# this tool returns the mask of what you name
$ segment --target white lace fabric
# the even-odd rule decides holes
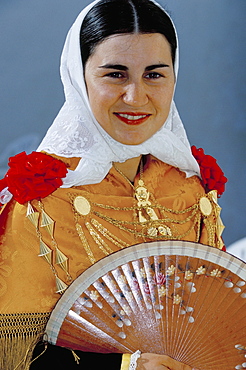
[[[138,349],[136,352],[131,355],[130,363],[129,366],[129,370],[136,370],[137,366],[137,360],[140,358],[141,354],[141,353]]]
[[[96,0],[84,9],[76,19],[67,36],[61,58],[61,77],[64,88],[65,102],[37,150],[64,157],[77,157],[81,158],[77,167],[73,172],[69,170],[62,187],[67,187],[98,183],[102,181],[112,166],[112,162],[123,162],[128,159],[136,157],[142,154],[151,154],[166,163],[178,168],[186,173],[188,177],[199,173],[199,167],[191,152],[187,136],[174,102],[172,102],[169,115],[160,130],[142,144],[136,145],[125,145],[118,142],[108,135],[96,120],[91,109],[84,80],[79,38],[81,25],[85,16],[89,11],[100,0]],[[178,47],[175,62],[175,74],[177,79],[178,67]]]

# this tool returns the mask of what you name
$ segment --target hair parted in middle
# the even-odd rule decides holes
[[[81,27],[80,36],[81,53],[83,66],[85,66],[86,62],[95,49],[98,44],[114,34],[152,33],[160,33],[166,38],[170,45],[173,64],[175,60],[175,55],[177,44],[176,34],[170,17],[157,5],[153,2],[149,0],[101,0],[89,11],[84,20]]]

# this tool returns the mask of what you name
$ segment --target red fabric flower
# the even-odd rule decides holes
[[[203,149],[192,146],[191,149],[193,155],[197,161],[200,167],[201,175],[204,187],[206,192],[213,190],[217,190],[219,198],[222,195],[225,189],[225,183],[227,182],[227,178],[225,177],[223,172],[220,167],[219,167],[215,158],[209,155],[205,155]]]
[[[43,153],[37,152],[33,152],[28,155],[24,152],[23,152],[13,157],[10,157],[9,162],[9,169],[4,178],[5,179],[0,180],[0,191],[7,187],[9,192],[13,194],[14,199],[21,204],[34,199],[43,198],[49,195],[62,185],[62,178],[66,176],[67,170],[66,165],[61,161]]]

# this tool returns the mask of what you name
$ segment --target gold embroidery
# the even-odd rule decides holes
[[[197,215],[197,211],[183,220],[171,219],[172,218],[167,219],[147,222],[144,223],[140,222],[129,221],[121,220],[117,220],[103,214],[95,211],[94,214],[100,218],[122,230],[135,235],[137,237],[145,238],[147,237],[155,239],[163,239],[163,236],[167,239],[175,239],[179,240],[183,238],[188,235],[191,231],[193,229],[197,226],[200,221],[200,214]],[[193,222],[190,228],[185,232],[181,234],[174,234],[170,232],[166,235],[159,235],[155,233],[155,235],[149,235],[148,230],[152,227],[157,228],[162,226],[167,227],[165,224],[167,221],[176,224],[182,225],[186,223],[192,219],[194,218]],[[142,226],[142,230],[137,231],[129,226]]]
[[[4,265],[4,262],[1,262],[0,265],[0,297],[4,295],[6,293],[7,289],[7,284],[5,280],[7,278],[10,276],[11,276],[12,270],[13,272],[12,268],[6,265]]]
[[[91,222],[102,235],[104,236],[110,241],[114,244],[121,249],[122,249],[129,246],[130,245],[126,243],[119,238],[114,235],[97,221],[96,219],[92,219]]]
[[[83,196],[79,196],[69,193],[70,202],[74,213],[75,225],[76,230],[84,248],[91,263],[94,264],[96,261],[90,245],[87,240],[84,232],[82,227],[79,223],[80,216],[84,216],[86,221],[88,217],[89,213],[95,213],[92,207],[95,204]],[[114,252],[102,237],[104,237],[119,248],[121,249],[130,246],[115,235],[114,235],[95,219],[90,217],[90,222],[85,222],[85,225],[90,235],[95,243],[104,254],[104,255],[108,255]]]
[[[129,238],[129,234],[133,236],[137,242],[152,240],[180,240],[186,238],[190,233],[195,232],[195,241],[199,243],[202,221],[205,225],[208,232],[208,244],[219,247],[216,238],[216,226],[214,226],[214,216],[216,212],[216,205],[212,200],[210,194],[200,196],[195,204],[182,210],[173,210],[155,202],[155,200],[149,201],[150,197],[150,193],[145,188],[143,194],[141,192],[137,199],[133,200],[133,205],[128,207],[121,207],[105,204],[93,202],[88,194],[89,201],[83,193],[83,204],[89,204],[90,208],[85,212],[85,208],[79,213],[76,209],[74,200],[79,196],[75,194],[69,194],[75,218],[76,225],[76,229],[91,263],[95,263],[95,258],[93,252],[95,245],[106,255],[113,252],[109,245],[105,242],[107,240],[117,247],[121,249],[129,245],[120,239],[99,222],[100,219],[109,224],[127,233],[125,237]],[[118,211],[122,218],[122,212],[128,212],[127,219],[111,217],[111,211]],[[94,245],[86,239],[80,219],[87,229],[95,244]],[[205,210],[201,208],[201,204],[207,206]],[[157,218],[158,211],[162,218]],[[208,204],[211,205],[211,210],[208,210]]]
[[[113,251],[101,237],[90,224],[89,222],[86,222],[85,225],[93,239],[101,250],[102,250],[105,255],[110,255],[108,254],[113,253]]]
[[[93,264],[97,261],[96,260],[92,251],[88,243],[82,228],[80,224],[76,222],[76,230],[79,236],[83,246],[91,263]]]

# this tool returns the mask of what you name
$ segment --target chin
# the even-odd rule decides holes
[[[142,140],[116,140],[122,144],[132,146],[141,144],[145,141],[147,140],[148,139],[144,140],[140,141]]]
[[[137,134],[135,135],[133,137],[133,135],[125,137],[119,136],[115,136],[113,137],[114,139],[122,144],[127,145],[137,145],[141,144],[150,138],[152,135],[147,137],[143,137],[142,135]]]

